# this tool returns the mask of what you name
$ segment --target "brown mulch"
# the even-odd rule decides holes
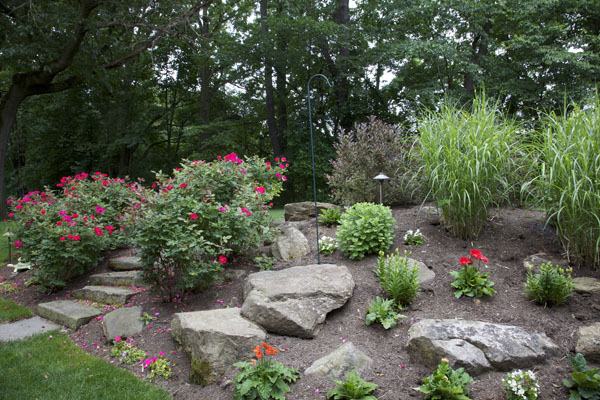
[[[412,323],[424,318],[458,318],[516,325],[531,331],[543,332],[559,345],[563,354],[533,368],[541,387],[540,399],[565,399],[569,396],[561,381],[572,370],[564,354],[575,351],[578,327],[600,321],[600,299],[575,293],[563,306],[545,309],[527,300],[523,288],[526,273],[521,262],[529,255],[543,251],[550,256],[560,257],[561,248],[551,227],[545,227],[542,212],[506,208],[492,211],[486,226],[477,241],[468,242],[454,238],[433,218],[422,215],[417,219],[418,207],[393,208],[398,227],[393,248],[410,250],[413,258],[423,262],[436,273],[436,280],[429,290],[421,292],[411,306],[402,312],[408,318],[400,320],[397,328],[387,331],[380,326],[365,326],[365,311],[370,301],[382,293],[373,273],[377,256],[371,256],[359,261],[351,261],[337,251],[331,256],[322,256],[322,261],[346,265],[352,273],[356,285],[353,296],[344,307],[330,313],[324,326],[315,339],[309,340],[269,334],[268,343],[281,350],[274,358],[301,371],[348,340],[374,360],[373,368],[361,378],[378,384],[375,396],[381,400],[391,400],[424,397],[411,389],[420,384],[420,379],[430,374],[433,370],[412,362],[404,349],[408,329]],[[236,371],[232,370],[219,378],[216,383],[205,388],[188,383],[189,359],[175,348],[169,329],[172,313],[241,306],[243,299],[243,280],[214,284],[204,292],[190,296],[180,303],[162,303],[158,294],[142,290],[129,305],[141,305],[148,314],[158,313],[158,317],[133,342],[153,356],[163,350],[173,365],[173,376],[168,381],[156,378],[155,383],[165,388],[178,399],[231,399],[234,387],[231,382]],[[452,278],[447,272],[458,268],[458,258],[468,255],[471,248],[480,249],[489,259],[488,270],[498,292],[492,297],[479,300],[467,298],[455,299],[450,285]],[[85,286],[89,274],[109,271],[105,261],[99,266],[69,285],[69,289],[50,295],[38,294],[33,287],[3,296],[34,309],[37,303],[68,298],[71,290]],[[103,343],[101,321],[95,320],[77,331],[69,333],[75,343],[94,355],[110,361],[109,348]],[[471,397],[475,400],[505,399],[501,380],[506,373],[491,372],[475,377],[471,386]],[[335,385],[317,377],[302,376],[293,386],[287,399],[326,399],[326,392]],[[314,224],[309,221],[299,225],[311,243],[313,252],[300,260],[276,264],[275,269],[316,263],[315,236]],[[405,230],[420,228],[426,238],[423,246],[403,246],[402,239]],[[229,267],[253,272],[257,270],[247,259],[232,260]],[[583,269],[574,269],[573,275],[600,277],[600,272]],[[335,229],[319,226],[319,234],[335,236]],[[24,283],[29,277],[30,272],[18,274],[12,281]],[[146,376],[139,366],[123,366],[139,376]],[[9,276],[11,269],[0,267],[0,275]]]

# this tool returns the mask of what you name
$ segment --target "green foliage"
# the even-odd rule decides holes
[[[254,260],[256,264],[256,265],[259,269],[261,271],[271,270],[275,263],[276,263],[276,259],[263,254],[260,255],[255,257]]]
[[[321,223],[327,226],[334,226],[340,224],[341,212],[341,208],[333,207],[335,208],[322,209],[320,214],[319,219]]]
[[[141,319],[147,327],[152,321],[157,319],[157,317],[147,314],[149,313],[143,312]]]
[[[169,360],[164,358],[163,351],[159,355],[142,361],[143,365],[143,369],[149,369],[150,371],[149,379],[152,380],[157,376],[160,376],[167,380],[170,378],[172,372],[171,368],[171,364]]]
[[[150,400],[165,400],[173,398],[164,390],[154,386],[136,377],[131,373],[87,353],[79,346],[75,346],[68,335],[55,331],[49,331],[26,340],[11,342],[0,346],[0,370],[2,370],[2,397],[8,399],[79,399],[100,400],[107,399],[134,400],[142,398]]]
[[[376,297],[376,299],[370,302],[369,307],[366,311],[367,312],[366,319],[366,324],[370,325],[374,323],[380,323],[386,330],[388,329],[395,328],[397,323],[397,319],[406,318],[406,316],[399,314],[395,312],[395,305],[393,300]]]
[[[545,306],[543,307],[563,304],[568,297],[572,295],[574,287],[570,273],[572,268],[564,269],[557,266],[553,266],[551,262],[539,266],[539,273],[533,274],[531,266],[528,272],[525,287],[526,291],[529,295],[536,303]]]
[[[454,370],[450,367],[447,360],[443,359],[440,363],[435,371],[429,377],[422,379],[424,384],[414,389],[425,394],[425,399],[450,400],[469,400],[471,399],[467,396],[470,390],[465,386],[473,382],[472,377],[461,368]]]
[[[378,385],[365,381],[360,378],[355,370],[350,372],[346,381],[340,381],[336,380],[335,382],[337,386],[327,392],[327,399],[340,400],[377,400],[376,396],[370,395],[377,387]]]
[[[277,354],[276,350],[265,343],[261,344],[265,348],[266,354],[265,356],[258,345],[254,351],[257,355],[258,361],[234,363],[234,366],[242,368],[234,378],[235,389],[234,392],[234,400],[249,400],[258,399],[267,400],[272,398],[276,400],[284,400],[286,395],[290,390],[288,383],[295,382],[299,376],[298,370],[288,367],[277,361],[273,361],[266,356]]]
[[[537,399],[539,392],[539,385],[535,379],[535,374],[531,371],[526,371],[518,370],[513,372],[508,373],[506,379],[503,380],[504,385],[507,397],[507,400],[533,400]]]
[[[412,145],[412,139],[398,127],[392,127],[370,116],[369,123],[355,124],[355,130],[347,133],[342,132],[339,136],[339,142],[334,145],[336,150],[336,158],[332,163],[333,170],[326,178],[332,190],[332,197],[341,204],[349,205],[359,202],[376,202],[379,198],[379,185],[373,178],[382,172],[391,178],[384,183],[384,202],[388,204],[404,204],[410,202],[413,196],[413,174],[414,166],[412,160],[409,156],[409,151]]]
[[[420,123],[420,139],[418,148],[419,158],[422,165],[421,173],[425,175],[429,189],[434,200],[442,212],[442,221],[455,235],[465,240],[477,238],[486,221],[489,207],[506,203],[516,190],[513,177],[521,170],[521,152],[517,137],[517,128],[500,115],[496,105],[491,104],[483,95],[474,100],[471,112],[447,104],[443,105],[439,112],[428,114]]]
[[[280,171],[284,172],[286,167],[274,169],[262,159],[250,158],[244,162],[233,153],[210,163],[200,161],[186,162],[176,169],[172,178],[158,174],[157,190],[148,200],[149,205],[147,213],[137,220],[138,226],[135,242],[140,251],[145,280],[159,289],[166,301],[172,301],[175,295],[183,296],[189,290],[202,287],[214,279],[223,264],[227,263],[227,256],[242,254],[257,247],[272,235],[272,226],[267,204],[282,191],[282,180]]]
[[[139,349],[128,339],[121,340],[119,336],[115,341],[114,345],[110,352],[110,356],[114,358],[119,358],[122,363],[129,364],[134,364],[138,363],[143,360],[147,357],[147,353],[143,350]]]
[[[566,252],[576,262],[600,269],[600,98],[597,94],[594,100],[586,109],[575,105],[571,111],[560,116],[553,114],[549,116],[544,127],[544,143],[542,149],[542,164],[537,186],[548,215],[548,221],[556,227],[557,234]]]
[[[407,305],[411,303],[417,295],[419,286],[418,275],[418,267],[414,264],[409,266],[410,261],[408,257],[410,254],[405,249],[403,258],[399,254],[399,250],[396,249],[395,254],[391,254],[384,257],[384,253],[380,251],[377,263],[377,267],[374,271],[377,278],[382,288],[388,296],[392,298],[397,305]]]
[[[567,379],[563,379],[563,384],[570,389],[570,395],[569,400],[580,400],[584,399],[589,400],[596,400],[600,399],[600,376],[598,367],[591,369],[587,368],[586,361],[584,357],[581,353],[577,353],[575,357],[574,357],[569,354],[567,356],[572,364],[573,370],[570,374],[571,380]]]
[[[415,230],[417,231],[408,230],[405,234],[403,238],[405,246],[406,245],[420,245],[424,244],[424,235],[421,233],[419,229]]]
[[[450,275],[456,279],[450,284],[455,290],[455,297],[459,298],[463,295],[470,297],[481,297],[484,295],[493,295],[496,291],[491,287],[495,284],[488,279],[489,273],[480,273],[476,265],[463,265],[459,271],[450,271]]]
[[[337,246],[336,241],[334,238],[328,236],[324,236],[320,238],[319,243],[319,250],[321,254],[325,254],[326,255],[331,254],[335,251]]]
[[[3,299],[0,298],[0,323],[9,322],[13,322],[32,317],[33,316],[32,312],[28,309],[12,301]],[[0,278],[0,284],[2,281],[1,276]]]
[[[337,238],[340,250],[351,259],[362,259],[365,255],[387,250],[392,245],[395,222],[390,208],[379,204],[367,203],[357,203],[345,212],[340,219],[341,224],[337,231]]]

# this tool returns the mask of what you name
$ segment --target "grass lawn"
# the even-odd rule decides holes
[[[28,309],[20,305],[9,300],[5,300],[0,298],[0,323],[8,322],[12,322],[32,317],[32,312]]]
[[[156,399],[172,399],[167,392],[140,379],[126,371],[85,353],[82,349],[73,345],[72,341],[64,334],[54,331],[35,336],[28,340],[13,342],[0,346],[0,399],[70,399],[74,400],[111,399],[119,400]]]
[[[275,222],[284,221],[284,209],[282,208],[273,208],[269,210],[269,212],[271,216],[274,220]]]

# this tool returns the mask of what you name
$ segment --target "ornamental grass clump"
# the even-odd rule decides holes
[[[548,216],[548,220],[556,229],[557,234],[569,258],[579,264],[587,265],[596,269],[600,268],[600,100],[598,96],[588,109],[576,106],[568,113],[559,116],[552,114],[548,117],[544,130],[544,141],[542,149],[542,162],[540,175],[537,181],[543,204]]]
[[[390,208],[379,204],[367,203],[357,203],[345,212],[340,219],[340,226],[337,231],[338,248],[350,259],[362,259],[365,255],[377,253],[380,251],[386,251],[392,245],[395,226],[395,222]]]
[[[387,295],[392,298],[396,305],[401,306],[405,306],[411,303],[417,295],[419,287],[418,274],[418,267],[407,257],[411,254],[404,250],[404,256],[399,256],[399,251],[397,248],[395,253],[385,256],[383,252],[380,252],[378,257],[377,266],[374,272],[382,288]]]
[[[475,98],[470,112],[447,104],[442,106],[440,111],[429,113],[420,123],[420,139],[417,150],[421,166],[421,173],[425,176],[431,195],[442,213],[442,220],[445,226],[461,239],[470,240],[478,236],[486,221],[489,208],[508,202],[515,190],[515,177],[522,171],[522,152],[518,140],[516,127],[502,116],[494,105],[483,96]]]

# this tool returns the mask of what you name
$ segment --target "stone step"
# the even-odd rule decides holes
[[[136,291],[128,289],[104,286],[86,286],[72,292],[73,296],[79,299],[84,299],[92,302],[96,302],[106,304],[124,304],[133,296],[138,293]]]
[[[122,271],[141,270],[142,266],[140,257],[132,256],[126,256],[124,257],[119,257],[113,258],[108,260],[110,268],[117,271]]]
[[[98,308],[68,300],[60,300],[51,302],[38,304],[37,311],[39,316],[76,330],[81,326],[86,324],[95,317],[102,314],[102,310]]]
[[[0,324],[0,342],[6,342],[24,339],[36,334],[46,332],[60,328],[60,326],[50,321],[37,316],[35,317],[11,323],[4,324]]]
[[[138,272],[133,270],[134,271],[121,271],[91,275],[90,278],[90,285],[99,286],[103,285],[116,286],[139,286],[144,284],[143,279],[138,274]]]

